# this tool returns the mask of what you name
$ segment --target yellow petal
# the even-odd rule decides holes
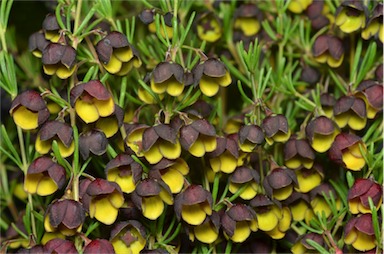
[[[208,152],[214,152],[212,151],[216,150],[217,144],[216,137],[208,136],[203,136],[205,135],[201,136],[202,139],[204,143],[205,151]]]
[[[50,76],[55,74],[57,70],[58,66],[55,64],[51,64],[53,65],[43,65],[43,69],[45,74],[50,75]]]
[[[361,118],[358,116],[354,114],[350,116],[348,124],[349,127],[354,130],[361,130],[366,126],[367,118]]]
[[[179,158],[181,154],[181,146],[179,141],[177,140],[175,144],[172,143],[164,140],[159,143],[159,150],[162,155],[166,158],[171,160]]]
[[[245,36],[252,36],[258,33],[260,29],[260,24],[256,18],[254,17],[245,17],[243,18],[239,18],[235,20],[234,27],[240,29],[241,29]]]
[[[99,118],[99,114],[97,108],[92,104],[81,100],[77,100],[75,103],[75,110],[78,116],[86,123],[90,123],[94,122]]]
[[[24,183],[24,190],[29,193],[32,194],[36,193],[37,192],[37,188],[40,180],[43,178],[43,174],[39,173],[37,174],[27,174]]]
[[[110,117],[108,118],[100,118],[96,123],[96,128],[100,129],[103,131],[107,138],[109,138],[116,134],[119,129],[118,123],[116,118]]]
[[[225,74],[225,75],[219,78],[218,79],[217,83],[221,86],[223,87],[227,87],[228,86],[232,83],[232,79],[230,74],[227,70]]]
[[[294,221],[300,221],[304,220],[307,209],[308,211],[308,206],[306,202],[302,200],[297,203],[293,205],[290,206],[291,211],[292,215]]]
[[[17,109],[12,112],[12,115],[15,122],[19,127],[25,130],[32,130],[37,128],[38,126],[38,114],[39,113],[30,111],[30,110],[23,106],[19,106]]]
[[[197,30],[199,38],[208,42],[214,42],[221,38],[222,32],[220,28],[216,26],[212,26],[215,28],[212,30],[208,30],[206,31],[201,25],[197,25]],[[211,26],[213,25],[211,22]],[[213,22],[216,23],[218,22]]]
[[[331,214],[331,210],[327,203],[326,203],[325,199],[320,197],[316,197],[311,201],[311,205],[315,214],[320,213],[318,214],[322,214],[322,212],[324,212],[326,217],[327,217]]]
[[[117,177],[113,180],[110,180],[110,178],[108,178],[109,181],[113,181],[117,183],[119,185],[123,192],[128,194],[133,192],[135,189],[135,185],[133,177],[130,173],[130,175],[126,175]]]
[[[214,172],[219,172],[221,167],[221,162],[220,157],[216,157],[209,159],[209,160],[211,168]]]
[[[302,193],[306,193],[318,186],[321,183],[322,179],[320,174],[316,173],[304,176],[301,170],[300,170],[296,172],[298,182],[298,186],[297,190]]]
[[[376,236],[372,235],[371,236],[359,231],[358,233],[357,231],[357,236],[356,240],[352,243],[352,246],[356,249],[360,251],[367,251],[372,249],[376,247],[375,241],[375,237]]]
[[[90,216],[91,218],[95,218],[99,221],[107,225],[110,225],[114,223],[117,217],[118,213],[118,209],[117,209],[113,206],[109,200],[109,196],[104,198],[92,200],[89,208],[90,210]]]
[[[113,53],[116,57],[118,59],[122,62],[126,62],[130,61],[133,57],[133,53],[131,49],[128,47],[122,47],[124,48],[119,48],[114,50]]]
[[[204,223],[204,224],[196,226],[194,229],[194,233],[197,239],[202,242],[205,243],[209,244],[214,242],[218,237],[218,233],[210,223]]]
[[[183,186],[184,182],[184,178],[182,174],[177,170],[173,168],[169,168],[166,172],[166,173],[161,176],[162,180],[168,185],[172,193],[179,193],[181,190]]]
[[[269,231],[275,228],[278,224],[278,219],[275,214],[271,211],[267,211],[269,212],[261,213],[262,214],[257,213],[256,215],[259,227],[259,229],[263,230],[264,231]]]
[[[205,219],[207,214],[206,213],[199,204],[195,204],[193,205],[184,205],[182,208],[181,216],[185,222],[186,222],[191,225],[198,225],[202,224]]]
[[[278,227],[274,228],[273,230],[266,232],[271,238],[276,240],[281,239],[285,236],[285,232],[281,232]]]
[[[140,100],[148,104],[153,104],[155,103],[155,99],[144,89],[141,87],[139,87],[138,92],[137,94]]]
[[[205,95],[209,97],[216,95],[219,89],[219,85],[217,82],[217,78],[210,77],[206,76],[203,76],[200,81],[199,85],[201,92]]]
[[[279,221],[279,225],[278,227],[281,232],[285,232],[286,231],[290,228],[291,224],[291,218],[292,220],[291,214],[291,210],[287,207],[283,207],[281,211],[282,211],[282,217]]]
[[[349,211],[353,214],[358,214],[360,212],[358,208],[359,208],[360,203],[358,198],[354,198],[354,199],[348,201],[348,203]]]
[[[73,140],[69,147],[66,147],[60,140],[56,143],[58,143],[58,148],[60,152],[60,155],[64,158],[66,158],[73,154],[74,150],[75,150],[75,146]]]
[[[320,55],[316,57],[315,56],[315,60],[320,63],[326,63],[329,56],[327,53],[324,53]]]
[[[249,236],[251,232],[249,223],[246,221],[240,221],[236,223],[236,225],[235,230],[233,235],[231,238],[233,242],[235,242],[240,243],[245,241]]]
[[[352,170],[357,171],[361,170],[365,165],[365,161],[364,158],[355,157],[350,151],[343,152],[342,159],[348,169]]]
[[[175,97],[181,95],[184,89],[184,85],[173,78],[172,78],[167,82],[167,86],[166,90],[168,94]]]
[[[294,254],[304,254],[308,251],[307,250],[304,246],[304,244],[303,246],[299,240],[298,242],[297,242],[292,246],[291,251]]]
[[[103,64],[104,68],[110,73],[113,74],[115,74],[120,71],[122,66],[122,62],[113,54],[112,54],[108,63],[107,64]]]
[[[227,151],[225,151],[224,154],[220,155],[221,164],[221,168],[220,170],[225,173],[231,173],[236,169],[237,165],[237,159],[233,156]]]
[[[272,137],[275,142],[278,142],[283,143],[287,141],[290,137],[290,131],[286,132],[288,133],[280,132],[280,131],[277,133]]]
[[[120,237],[117,237],[111,241],[111,243],[113,247],[116,254],[133,254],[133,253],[129,246],[126,245],[123,241],[118,238]],[[130,244],[133,245],[133,243]],[[138,251],[137,253],[139,253]]]
[[[340,66],[343,61],[344,57],[344,55],[342,55],[339,59],[335,59],[331,57],[328,57],[327,60],[327,64],[331,67],[336,68]]]
[[[43,177],[42,177],[38,184],[37,189],[37,194],[41,196],[45,196],[53,194],[58,188],[57,184],[49,176],[45,176]]]
[[[45,245],[48,241],[54,239],[58,238],[61,239],[65,239],[66,237],[62,234],[59,232],[45,232],[41,240],[41,244]]]
[[[334,140],[335,136],[334,134],[330,135],[323,135],[315,133],[314,136],[313,140],[311,145],[314,150],[320,153],[322,153],[328,151],[332,145]]]
[[[348,16],[348,17],[342,25],[340,25],[340,29],[344,32],[347,33],[351,33],[358,30],[360,28],[364,26],[364,16],[360,15],[358,16]]]
[[[151,197],[143,197],[142,200],[142,209],[143,215],[147,218],[152,220],[156,220],[162,213],[164,209],[164,204],[162,200],[159,196],[153,196]]]
[[[144,152],[144,155],[147,160],[150,164],[155,164],[159,162],[163,157],[163,156],[160,151],[158,146],[156,145],[158,144],[154,144],[148,151]]]
[[[151,87],[152,91],[158,94],[163,94],[167,89],[167,84],[166,82],[160,83],[155,83],[153,79],[151,79]]]
[[[258,186],[256,182],[250,182],[252,183],[248,183],[248,185],[240,195],[241,198],[245,200],[249,200],[255,197],[257,193],[257,190]]]
[[[55,229],[50,223],[49,215],[46,215],[44,219],[44,227],[46,232],[52,232],[56,231],[56,227]]]
[[[51,140],[42,141],[40,138],[40,135],[38,135],[36,139],[35,146],[36,151],[41,154],[47,154],[51,149]]]
[[[109,195],[108,199],[112,206],[116,208],[117,209],[121,207],[124,203],[124,199],[123,195],[119,192],[118,191],[114,191],[113,193]]]
[[[199,138],[191,145],[191,146],[188,151],[194,156],[197,157],[202,157],[205,153],[205,149],[203,141]]]
[[[115,110],[115,105],[112,97],[111,97],[107,100],[94,100],[94,104],[98,111],[99,116],[104,117],[110,116]]]
[[[356,241],[357,237],[357,233],[353,228],[349,233],[344,239],[345,243],[347,244],[351,244]]]
[[[295,157],[292,158],[286,161],[285,164],[286,166],[292,169],[296,169],[300,167],[301,165],[301,163],[300,158],[299,158],[295,156]]]
[[[70,77],[74,72],[75,70],[75,66],[74,66],[70,69],[69,70],[66,66],[62,65],[59,65],[59,66],[56,71],[56,75],[61,79],[66,79]]]
[[[363,39],[367,40],[379,32],[380,26],[379,22],[375,21],[377,22],[371,22],[369,26],[364,29],[361,34],[362,38],[365,38]]]
[[[171,205],[173,204],[173,197],[169,192],[164,189],[162,189],[159,194],[160,197],[166,204]]]
[[[292,193],[293,191],[293,187],[292,185],[288,185],[288,186],[273,191],[273,197],[280,201],[287,199]]]

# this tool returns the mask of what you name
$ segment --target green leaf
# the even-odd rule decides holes
[[[323,247],[315,241],[311,239],[306,239],[306,242],[313,247],[320,253],[324,254],[328,254],[329,252]]]

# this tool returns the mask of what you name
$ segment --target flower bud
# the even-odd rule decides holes
[[[101,155],[105,153],[107,149],[108,141],[105,135],[102,131],[94,129],[86,132],[81,133],[79,137],[79,149],[83,159],[86,160],[89,156],[91,151],[94,155]]]

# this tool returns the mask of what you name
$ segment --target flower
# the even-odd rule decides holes
[[[105,117],[100,117],[95,123],[95,127],[103,132],[107,138],[110,138],[116,134],[119,130],[123,123],[124,113],[122,109],[122,108],[115,104],[115,108],[114,112],[110,115]]]
[[[351,245],[357,250],[362,251],[368,251],[374,249],[377,245],[373,226],[372,215],[370,214],[364,214],[357,217],[354,217],[348,221],[344,228],[344,240],[346,244]]]
[[[356,90],[356,92],[355,96],[356,96],[363,99],[365,103],[366,107],[367,117],[369,119],[374,119],[377,113],[383,110],[383,82],[379,83],[378,81],[370,80],[363,80],[359,85]]]
[[[91,81],[78,85],[71,89],[70,96],[71,103],[72,107],[74,107],[77,114],[85,123],[92,123],[96,121],[101,117],[106,117],[112,115],[115,111],[115,105],[112,97],[110,93],[99,80],[91,80]]]
[[[123,192],[128,194],[134,191],[137,183],[141,178],[142,172],[143,169],[141,165],[132,159],[130,155],[124,153],[118,155],[113,159],[109,161],[105,167],[105,172],[107,180],[112,182],[116,182],[120,187]]]
[[[298,184],[298,186],[294,189],[302,193],[306,193],[310,191],[321,183],[324,177],[324,172],[323,168],[321,164],[315,163],[312,168],[308,169],[304,167],[297,169],[294,171],[296,175]]]
[[[295,174],[292,170],[285,168],[278,167],[273,169],[264,179],[263,185],[266,192],[269,196],[274,198],[280,201],[287,199],[292,193],[295,185],[297,185],[297,179]]]
[[[124,125],[127,136],[125,140],[126,144],[130,150],[136,154],[137,156],[142,157],[143,155],[143,149],[142,144],[143,134],[146,129],[150,127],[149,126],[144,124],[138,123],[133,123],[131,124],[126,124]]]
[[[238,29],[242,31],[242,33],[246,36],[253,36],[257,34],[260,30],[261,27],[260,22],[261,18],[261,13],[257,6],[253,4],[241,4],[240,6],[236,8],[234,15],[235,20],[234,23],[234,29]]]
[[[297,192],[296,191],[292,193],[290,197],[285,200],[284,199],[284,204],[286,204],[289,208],[291,212],[293,221],[305,221],[306,224],[309,224],[311,219],[314,217],[314,214],[310,203],[309,194]]]
[[[371,17],[368,19],[367,24],[363,30],[361,34],[361,37],[366,40],[367,40],[373,37],[378,37],[382,44],[384,41],[384,32],[383,23],[381,22],[383,19],[383,4],[379,2],[374,8],[372,12]]]
[[[289,139],[287,143],[285,143],[284,148],[284,157],[285,165],[289,168],[293,169],[297,169],[301,167],[304,167],[308,169],[312,168],[314,162],[315,156],[315,154],[311,147],[306,139],[298,139],[294,136]]]
[[[354,182],[353,186],[349,189],[348,194],[348,201],[349,211],[353,214],[364,213],[372,213],[369,205],[369,198],[371,198],[377,211],[379,209],[382,203],[383,189],[381,185],[377,183],[370,179],[359,178]]]
[[[116,254],[123,254],[127,253],[138,254],[142,250],[143,250],[146,244],[146,236],[145,229],[139,221],[133,220],[118,222],[111,231],[110,242],[115,250]]]
[[[220,222],[220,217],[216,211],[212,211],[211,215],[206,217],[205,219],[200,225],[190,226],[186,228],[189,236],[189,239],[193,242],[195,238],[198,240],[203,243],[210,244],[214,242],[218,239],[219,234]]]
[[[73,131],[71,126],[66,123],[55,120],[56,121],[49,121],[44,124],[39,131],[36,139],[35,146],[36,151],[42,154],[47,154],[52,148],[52,142],[55,140],[57,143],[60,154],[63,158],[65,158],[73,154],[75,148],[73,138]]]
[[[42,253],[55,253],[62,254],[66,253],[69,254],[73,254],[78,253],[74,244],[72,241],[58,238],[56,238],[47,242],[44,246],[44,252]]]
[[[48,14],[47,14],[43,21],[42,26],[44,33],[46,39],[52,42],[58,42],[60,38],[60,29],[61,29],[57,20],[55,13],[50,13]],[[60,17],[64,25],[66,22],[66,18],[63,16]]]
[[[170,191],[174,194],[180,193],[184,185],[184,178],[189,172],[189,167],[186,161],[181,157],[180,157],[175,160],[169,160],[164,158],[158,163],[152,167],[149,173],[149,177],[161,180],[169,187]]]
[[[244,242],[250,235],[253,230],[253,232],[257,231],[257,227],[256,216],[255,211],[251,208],[244,204],[235,204],[228,209],[221,217],[221,223],[223,227],[224,233],[226,237],[231,239],[233,242],[240,243]]]
[[[28,90],[16,96],[12,103],[10,110],[10,114],[13,118],[15,124],[24,130],[33,130],[37,128],[41,125],[46,121],[47,121],[50,115],[46,104],[39,93],[32,90]]]
[[[221,38],[222,34],[222,30],[221,23],[218,17],[212,12],[207,12],[202,14],[197,18],[196,25],[197,34],[200,39],[208,42],[213,43],[217,41]]]
[[[337,125],[330,119],[325,116],[319,116],[319,117],[312,119],[307,125],[305,130],[307,139],[308,139],[311,146],[316,152],[323,153],[329,150],[333,143],[335,138],[340,132]]]
[[[95,218],[99,221],[107,225],[110,225],[114,223],[117,217],[118,213],[118,209],[123,206],[124,198],[121,190],[119,186],[114,182],[110,182],[107,180],[101,178],[97,178],[88,185],[86,192],[90,197],[89,206],[89,214],[91,218]]]
[[[316,61],[320,63],[327,63],[331,67],[335,68],[340,66],[343,61],[344,57],[344,49],[342,40],[335,36],[329,34],[325,35],[321,35],[317,37],[314,43],[312,50]]]
[[[287,119],[284,115],[278,114],[276,115],[271,115],[264,118],[261,127],[264,131],[266,136],[265,138],[268,144],[270,145],[276,142],[282,143],[286,142],[289,138],[291,133],[289,128]]]
[[[166,92],[172,96],[177,96],[181,95],[184,89],[184,71],[182,66],[176,63],[172,62],[160,62],[154,69],[152,73],[151,84],[151,88],[154,92],[158,94],[162,94]]]
[[[179,158],[181,154],[181,147],[180,142],[177,136],[177,131],[167,124],[159,124],[145,129],[143,133],[142,140],[142,144],[143,152],[144,156],[149,163],[154,164],[158,163],[162,158],[166,158],[171,160]]]
[[[204,95],[211,97],[217,94],[219,90],[220,86],[225,87],[229,86],[232,81],[230,74],[226,69],[225,65],[218,59],[214,58],[210,58],[206,60],[199,63],[194,67],[192,71],[194,75],[195,82],[199,84],[199,88]]]
[[[39,58],[43,57],[42,56],[42,53],[47,46],[49,45],[49,41],[47,40],[42,32],[35,32],[29,37],[28,46],[29,51],[32,52],[33,55]]]
[[[307,9],[307,7],[311,4],[313,0],[292,0],[289,2],[288,9],[292,12],[298,14],[303,12],[303,11]]]
[[[297,239],[295,244],[292,246],[291,250],[293,254],[300,254],[309,253],[313,251],[317,251],[313,246],[307,243],[308,238],[309,239],[316,242],[318,244],[323,247],[327,246],[326,245],[322,236],[322,235],[315,233],[311,232],[301,236]]]
[[[356,171],[360,171],[364,167],[366,163],[363,155],[366,151],[366,147],[364,142],[357,135],[350,133],[341,133],[337,135],[333,144],[329,151],[329,156],[331,160],[344,167],[351,170]]]
[[[46,212],[44,221],[44,225],[46,232],[51,232],[60,231],[63,235],[68,236],[72,236],[81,231],[83,223],[85,219],[85,210],[80,202],[73,200],[66,199],[62,199],[54,202],[49,205]]]
[[[336,100],[332,94],[328,93],[324,93],[320,95],[320,101],[321,105],[326,117],[331,118],[333,117],[333,108],[336,102]]]
[[[322,215],[324,213],[326,218],[327,218],[331,215],[332,211],[327,202],[326,203],[326,198],[331,199],[331,195],[333,197],[336,202],[336,208],[339,209],[340,207],[340,198],[339,200],[337,196],[335,191],[331,185],[327,183],[323,183],[318,186],[312,190],[311,190],[309,194],[310,196],[310,202],[314,213]]]
[[[42,57],[43,69],[46,74],[51,76],[55,74],[61,79],[66,79],[71,76],[74,72],[76,68],[76,50],[69,45],[64,45],[56,43],[51,43],[47,46],[46,46],[42,53]]]
[[[168,37],[168,39],[172,39],[173,37],[173,33],[172,20],[174,16],[171,12],[168,12],[163,15],[159,13],[155,13],[155,10],[144,10],[144,11],[140,13],[140,18],[144,24],[148,25],[148,28],[151,33],[157,34],[157,28],[155,20],[155,14],[161,15],[159,16],[160,28],[160,35],[164,38]],[[165,19],[164,20],[164,24],[165,26],[162,25],[162,20],[161,18]]]
[[[85,246],[83,252],[84,254],[103,253],[110,254],[115,253],[115,251],[112,244],[107,240],[105,239],[94,239]]]
[[[181,127],[180,132],[180,142],[183,148],[191,153],[193,156],[200,157],[204,156],[206,152],[212,152],[216,149],[217,145],[216,134],[215,128],[205,119],[200,119],[192,122],[191,124]]]
[[[323,1],[314,1],[306,8],[306,13],[311,22],[312,27],[317,30],[319,30],[324,27],[334,22],[334,17],[330,10],[329,6]]]
[[[86,160],[89,156],[90,152],[91,152],[96,155],[101,155],[105,153],[107,149],[108,141],[105,135],[102,131],[95,129],[94,130],[90,130],[86,132],[82,132],[79,137],[79,149],[83,159]]]
[[[368,12],[367,8],[361,1],[355,0],[347,0],[342,2],[340,6],[337,8],[336,13],[335,23],[343,32],[347,33],[351,33],[361,28],[364,28],[366,24],[366,20]]]
[[[123,76],[127,74],[131,71],[132,67],[139,68],[141,65],[141,61],[136,50],[129,44],[127,39],[125,35],[116,31],[111,32],[97,43],[95,48],[98,56],[103,66],[109,73],[121,76]]]
[[[175,198],[175,202],[174,207],[176,215],[178,220],[183,219],[183,221],[192,226],[201,225],[205,221],[206,217],[212,215],[212,198],[211,193],[206,190],[200,185],[190,185],[182,192],[178,194]]]
[[[136,186],[135,190],[132,194],[132,200],[138,209],[142,212],[143,216],[151,220],[156,220],[163,212],[165,207],[164,204],[172,205],[174,201],[172,194],[168,186],[163,182],[156,179],[147,178],[143,180]]]
[[[255,170],[244,166],[241,166],[236,168],[234,172],[230,175],[229,180],[229,191],[233,194],[234,194],[243,186],[247,185],[244,190],[240,193],[240,197],[245,200],[249,200],[255,197],[258,192],[259,186],[260,177],[258,171]]]
[[[356,130],[362,130],[366,126],[367,118],[366,105],[363,99],[359,98],[355,96],[341,96],[336,102],[334,106],[334,117],[336,122],[341,129],[348,125],[351,129]]]
[[[248,153],[253,152],[256,147],[264,142],[264,135],[263,131],[259,126],[255,125],[244,125],[242,126],[241,126],[238,132],[238,135],[239,147],[243,152],[247,152]]]
[[[24,184],[24,190],[30,194],[34,194],[36,193],[41,196],[46,196],[52,194],[64,186],[65,182],[66,173],[64,167],[52,161],[50,157],[41,156],[43,157],[39,157],[32,162],[28,168],[27,173],[25,177]]]
[[[216,150],[208,154],[209,162],[212,169],[215,173],[220,171],[226,173],[232,173],[237,166],[238,159],[239,155],[237,142],[235,140],[228,137],[227,138],[221,137],[217,137],[217,145]]]

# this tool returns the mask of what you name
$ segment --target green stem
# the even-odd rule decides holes
[[[78,28],[80,23],[81,10],[82,6],[82,0],[78,0],[76,8],[76,15],[74,23],[74,29],[73,33],[76,34]]]

